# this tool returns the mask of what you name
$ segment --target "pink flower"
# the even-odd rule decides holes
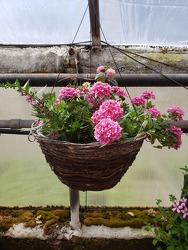
[[[115,76],[115,70],[114,70],[111,68],[110,68],[106,70],[107,77],[112,78],[116,77]]]
[[[105,67],[103,66],[99,66],[96,71],[97,73],[104,72],[105,72]]]
[[[181,128],[179,128],[175,126],[172,125],[170,126],[173,133],[179,136],[183,135],[182,134],[182,132]]]
[[[56,132],[49,132],[48,135],[50,138],[53,138],[58,136],[58,131]]]
[[[172,211],[176,213],[180,213],[183,217],[184,219],[188,219],[188,209],[186,205],[187,201],[187,198],[186,197],[182,197],[179,201],[180,202],[174,202],[172,205]]]
[[[186,197],[182,197],[180,200],[180,202],[185,204],[186,206],[187,198]]]
[[[188,208],[185,206],[182,210],[181,208],[181,213],[184,219],[188,219]]]
[[[90,87],[89,86],[85,84],[85,86],[81,85],[83,86],[78,86],[76,89],[77,94],[82,95],[86,94],[90,92]]]
[[[37,126],[42,126],[43,125],[43,121],[39,120],[37,124]]]
[[[60,99],[57,99],[54,103],[55,107],[56,105],[57,107],[60,102]]]
[[[87,100],[90,106],[95,107],[93,108],[98,109],[101,104],[102,104],[102,100],[97,100],[94,96],[93,94],[89,93],[84,95],[85,100]]]
[[[158,110],[154,107],[152,107],[150,108],[144,111],[146,112],[143,112],[146,114],[150,113],[153,119],[154,118],[155,118],[161,115],[159,110]]]
[[[32,96],[33,95],[27,94],[26,97],[26,101],[32,104],[35,100]]]
[[[153,91],[144,91],[143,93],[142,91],[141,97],[143,97],[145,99],[155,99],[155,95]]]
[[[176,126],[171,125],[170,127],[173,134],[176,135],[175,142],[175,144],[169,147],[172,148],[176,149],[180,148],[180,147],[182,143],[181,137],[182,133],[182,132],[181,128],[177,128]]]
[[[101,120],[105,118],[111,118],[112,120],[116,120],[122,117],[123,115],[123,109],[121,107],[120,103],[114,100],[108,100],[104,102],[103,102],[100,107],[99,110],[95,111],[91,118],[92,122],[96,124]]]
[[[94,131],[94,135],[95,139],[103,144],[111,143],[116,140],[119,140],[121,136],[121,132],[122,128],[120,126],[118,122],[116,122],[109,118],[104,118],[96,125]]]
[[[127,93],[122,89],[120,87],[116,86],[112,86],[111,89],[113,92],[114,90],[116,94],[121,97],[128,97]]]
[[[181,213],[181,211],[183,207],[181,203],[176,201],[174,203],[173,201],[172,207],[172,211],[176,213]]]
[[[111,88],[111,87],[108,83],[96,82],[91,89],[92,90],[90,91],[98,96],[96,97],[103,98],[105,97],[110,98]]]
[[[183,120],[184,112],[182,109],[177,106],[173,106],[169,108],[168,107],[167,112],[173,117],[171,118],[175,121],[178,121]]]
[[[142,97],[136,97],[138,96],[134,97],[131,99],[132,104],[136,106],[144,106],[145,104],[145,99]]]
[[[73,98],[77,97],[77,92],[74,88],[70,87],[62,87],[62,89],[60,91],[59,95],[59,99],[62,99]]]
[[[30,103],[32,105],[38,107],[42,107],[42,104],[39,103],[38,100],[35,99],[31,96],[33,95],[27,94],[26,97],[26,101]]]

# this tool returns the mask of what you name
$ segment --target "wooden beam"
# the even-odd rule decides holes
[[[100,24],[99,7],[99,0],[88,0],[89,7],[90,21],[91,32],[92,40],[92,48],[95,49],[100,49],[101,47],[100,30]]]

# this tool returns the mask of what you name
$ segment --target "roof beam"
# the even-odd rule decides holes
[[[100,49],[101,47],[100,30],[100,23],[99,6],[99,0],[88,0],[89,8],[90,20],[90,24],[92,40],[92,48],[95,49]]]

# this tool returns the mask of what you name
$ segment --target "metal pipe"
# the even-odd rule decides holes
[[[79,230],[81,226],[80,222],[79,213],[79,209],[80,205],[79,200],[79,191],[74,189],[69,189],[70,204],[71,216],[70,226],[75,230]]]
[[[29,135],[30,131],[21,130],[9,129],[0,129],[0,135],[3,134],[10,134],[25,135]]]
[[[11,119],[9,120],[0,120],[0,128],[5,128],[16,129],[27,128],[31,128],[32,123],[36,120],[29,120],[15,119]]]
[[[76,82],[81,83],[88,81],[93,82],[94,80],[95,74],[82,74],[76,75],[78,74],[56,73],[36,73],[26,74],[22,74],[0,74],[0,83],[7,82],[14,83],[16,79],[20,79],[19,80],[22,86],[24,85],[27,80],[29,80],[31,86],[39,87],[42,86],[47,86],[51,87],[54,86],[58,87],[65,86],[70,83]],[[121,74],[121,76],[116,74],[116,79],[118,82],[119,86],[123,87],[178,87],[178,83],[186,88],[188,85],[188,74],[165,74],[165,78],[162,74]],[[177,83],[173,82],[176,81]]]
[[[4,128],[4,129],[8,128],[10,132],[11,130],[12,129],[16,129],[27,128],[31,128],[32,123],[36,120],[29,120],[15,119],[11,119],[9,120],[0,120],[0,128]],[[188,120],[184,120],[182,121],[177,121],[179,122],[171,121],[169,122],[170,124],[178,127],[181,128],[184,133],[188,133]],[[2,134],[4,130],[0,129],[0,134],[2,130]]]

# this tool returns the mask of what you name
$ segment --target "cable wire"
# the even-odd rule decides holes
[[[85,17],[86,13],[88,9],[88,6],[90,5],[87,4],[86,8],[81,20],[77,30],[73,39],[72,44],[74,43],[74,39],[75,40],[80,28]]]

